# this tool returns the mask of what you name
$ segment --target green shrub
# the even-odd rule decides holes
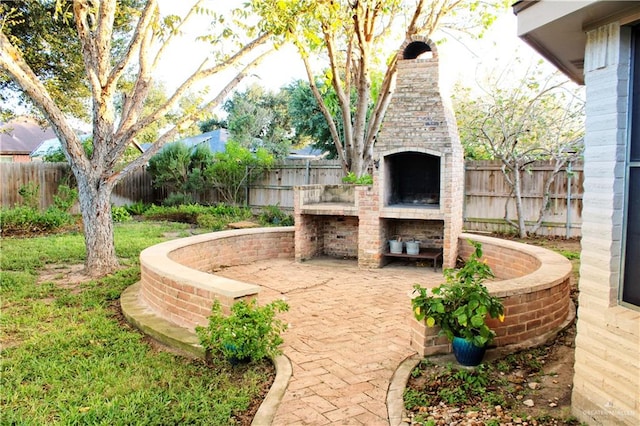
[[[342,178],[342,183],[361,185],[373,185],[373,179],[371,175],[366,174],[358,177],[353,172],[349,172],[346,176]]]
[[[166,206],[158,206],[152,205],[145,211],[144,215],[145,219],[154,220],[169,221],[194,224],[200,224],[199,215],[211,215],[219,218],[227,223],[235,221],[244,220],[252,217],[250,209],[243,207],[220,204],[213,206],[204,206],[196,204],[190,205]],[[207,218],[202,218],[205,222],[212,220]]]
[[[225,147],[225,151],[216,153],[212,162],[208,164],[204,172],[204,176],[210,184],[216,187],[223,201],[230,204],[241,204],[245,202],[245,187],[260,177],[261,173],[273,165],[274,157],[263,148],[259,148],[254,152],[233,141],[228,141]]]
[[[203,347],[212,354],[222,355],[226,359],[232,361],[259,361],[266,357],[274,356],[280,353],[278,347],[283,341],[280,335],[288,326],[282,321],[276,318],[276,313],[289,310],[288,304],[282,300],[278,300],[263,306],[258,306],[256,300],[236,302],[231,308],[231,314],[227,316],[223,314],[220,303],[217,299],[213,305],[208,327],[197,327],[196,332]]]
[[[480,260],[482,256],[481,244],[471,240],[467,241],[475,248],[470,257],[460,269],[445,269],[444,274],[446,282],[429,290],[417,284],[413,288],[418,295],[411,300],[415,318],[419,321],[424,321],[428,327],[441,326],[440,335],[446,335],[450,341],[455,337],[461,337],[479,347],[484,347],[494,338],[495,333],[486,323],[487,316],[504,321],[504,309],[501,299],[490,294],[483,281],[493,276],[491,269],[485,262]]]
[[[112,206],[111,211],[112,220],[115,222],[124,222],[128,221],[132,219],[131,216],[126,207],[122,206]]]
[[[41,222],[44,226],[45,230],[54,230],[62,227],[69,224],[73,223],[73,217],[68,213],[59,209],[54,206],[50,206],[41,216]]]
[[[163,206],[171,207],[172,206],[190,205],[195,203],[193,198],[190,194],[182,193],[172,192],[162,202]]]
[[[217,231],[224,230],[229,222],[226,217],[223,217],[207,213],[198,215],[196,220],[197,224],[200,228],[208,229],[212,231]]]
[[[263,207],[259,220],[262,225],[292,226],[294,223],[293,217],[282,211],[278,205],[270,205]]]
[[[59,185],[56,193],[53,197],[54,202],[54,206],[61,211],[68,212],[78,199],[78,190],[67,185]]]
[[[19,230],[28,228],[30,224],[36,221],[39,215],[37,211],[27,206],[17,206],[11,209],[7,208],[2,208],[0,211],[0,226],[4,234],[7,231]]]
[[[142,215],[146,212],[149,207],[148,205],[141,201],[137,201],[137,202],[125,206],[126,210],[132,215],[136,215],[138,216]]]
[[[40,190],[40,186],[34,182],[30,182],[25,185],[23,185],[19,188],[18,193],[23,199],[21,204],[23,205],[37,211],[39,208]]]
[[[0,211],[0,226],[3,235],[7,235],[25,233],[32,233],[49,232],[70,224],[74,222],[73,216],[66,212],[60,210],[53,206],[49,207],[45,212],[41,212],[26,206],[19,206],[11,209],[2,208]]]

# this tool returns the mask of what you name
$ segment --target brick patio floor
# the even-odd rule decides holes
[[[298,264],[292,260],[271,260],[222,269],[215,274],[261,285],[260,301],[264,303],[284,297],[291,309],[281,317],[291,325],[284,335],[283,353],[292,361],[293,374],[272,425],[389,425],[386,398],[390,381],[398,365],[406,358],[416,352],[411,349],[408,323],[411,313],[409,294],[415,282],[425,286],[434,286],[442,281],[442,275],[429,267],[418,267],[394,263],[380,269],[359,269],[355,261],[321,258]]]

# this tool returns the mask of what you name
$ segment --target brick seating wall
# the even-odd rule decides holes
[[[193,329],[198,325],[206,325],[213,301],[217,298],[227,313],[234,302],[256,298],[261,288],[256,285],[233,280],[218,276],[212,273],[217,268],[251,263],[259,260],[277,258],[293,258],[293,227],[261,228],[219,232],[201,235],[170,241],[145,249],[140,255],[141,265],[141,297],[150,309],[166,319],[189,329]]]

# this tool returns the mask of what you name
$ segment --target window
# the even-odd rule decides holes
[[[631,112],[630,123],[630,137],[626,167],[627,190],[625,207],[626,209],[624,221],[625,225],[625,231],[623,249],[624,269],[622,295],[622,302],[640,307],[640,26],[634,26],[632,36],[632,56],[631,75],[632,92],[630,108]]]

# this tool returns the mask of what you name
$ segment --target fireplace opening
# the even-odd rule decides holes
[[[439,208],[440,188],[440,157],[419,152],[408,151],[389,155],[385,157],[386,181],[386,205]]]

